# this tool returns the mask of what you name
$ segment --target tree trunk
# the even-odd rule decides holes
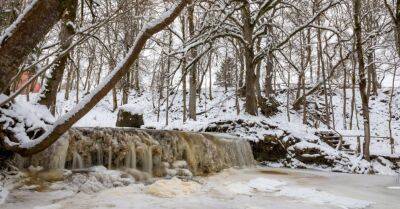
[[[291,77],[291,73],[289,70],[288,72],[287,84],[286,97],[286,106],[287,106],[286,108],[287,118],[290,123],[290,104],[289,106],[290,102],[290,93]]]
[[[265,74],[264,91],[265,95],[268,99],[270,96],[270,95],[274,93],[273,91],[272,84],[274,63],[273,61],[274,57],[273,56],[273,52],[270,50],[267,55],[266,60],[266,70]],[[273,31],[272,26],[268,26],[267,29],[270,34],[272,34]]]
[[[67,77],[66,89],[65,91],[64,100],[69,100],[69,97],[72,84],[73,73],[74,71],[73,72],[73,67],[72,63],[71,63],[68,70]]]
[[[318,58],[321,69],[320,68],[322,75],[322,80],[324,92],[325,111],[325,123],[329,128],[330,124],[330,112],[328,98],[328,89],[327,82],[328,78],[326,75],[326,71],[324,59],[323,55],[322,42],[321,32],[319,28],[318,31],[317,35],[318,43]]]
[[[344,77],[343,80],[343,87],[342,85],[343,91],[343,108],[342,112],[343,122],[343,129],[346,130],[347,130],[347,120],[346,122],[347,116],[347,81],[347,77],[346,66],[344,62],[343,63],[342,65]],[[343,58],[343,50],[341,46],[340,48],[340,56],[342,60]]]
[[[171,57],[168,55],[166,57],[167,61],[166,68],[166,77],[167,81],[166,90],[167,88],[166,97],[166,124],[168,127],[169,123],[169,111],[170,105],[169,101],[170,91],[170,87],[172,84],[172,82],[170,76],[171,61]],[[169,31],[168,49],[168,54],[169,54],[172,52],[173,38],[171,31],[170,33]]]
[[[246,4],[241,8],[241,13],[243,21],[243,31],[244,37],[246,44],[244,44],[245,70],[246,74],[245,79],[245,97],[246,95],[245,110],[247,114],[254,115],[258,114],[257,108],[258,110],[257,102],[256,87],[257,77],[255,73],[255,66],[253,61],[254,59],[254,50],[252,46],[253,44],[253,25],[251,24],[250,5]]]
[[[368,71],[369,79],[368,90],[370,93],[371,91],[373,95],[377,96],[378,94],[378,85],[376,69],[374,57],[374,52],[372,51],[367,54],[368,64]],[[370,95],[371,95],[371,93],[367,94]]]
[[[186,57],[183,57],[181,70],[182,78],[181,77],[182,83],[182,105],[183,111],[182,109],[183,118],[183,122],[186,122],[187,120],[187,78],[185,70],[187,64]],[[184,45],[186,41],[186,29],[185,31],[186,23],[185,19],[186,21],[185,15],[182,15],[181,18],[181,24],[182,40]]]
[[[352,90],[351,106],[350,115],[350,130],[354,129],[353,128],[353,122],[354,114],[356,107],[356,103],[355,99],[356,95],[355,96],[356,82],[356,58],[354,53],[352,56],[351,62],[352,60],[352,71],[351,78]],[[355,44],[353,44],[353,49],[355,48]]]
[[[213,61],[212,58],[212,52],[210,52],[209,61],[209,67],[208,71],[209,75],[209,99],[212,100],[213,100],[212,87],[212,62]]]
[[[268,98],[271,94],[275,93],[273,91],[272,83],[273,75],[273,66],[274,68],[273,59],[273,55],[272,51],[270,51],[266,59],[266,69],[264,86],[264,90],[265,96]]]
[[[190,76],[189,97],[189,118],[193,120],[196,120],[196,108],[197,104],[196,100],[197,90],[197,62],[195,62],[192,66],[190,70]],[[194,24],[194,5],[192,5],[188,7],[188,11],[189,33],[191,38],[195,37],[194,36],[194,29],[195,31]],[[191,57],[193,60],[196,59],[198,53],[196,48],[191,49]]]
[[[50,76],[46,79],[45,89],[42,94],[44,94],[39,101],[39,103],[47,106],[50,110],[53,115],[55,114],[56,101],[57,97],[58,88],[62,80],[67,63],[69,55],[69,53],[65,53],[54,65],[54,66],[51,70]],[[77,0],[73,0],[67,9],[62,18],[62,22],[61,29],[59,36],[61,46],[61,50],[66,50],[70,46],[72,42],[72,38],[75,33],[74,29],[69,25],[69,22],[74,22],[76,17]]]
[[[395,152],[394,140],[392,128],[392,117],[393,113],[392,109],[393,105],[393,101],[395,85],[396,76],[397,70],[397,66],[395,66],[394,73],[393,72],[392,86],[390,94],[390,99],[388,107],[389,109],[389,132],[390,142],[391,150],[391,154],[394,154]]]
[[[369,98],[367,94],[367,89],[366,75],[364,58],[364,54],[362,46],[362,32],[360,19],[361,13],[361,7],[362,5],[361,0],[353,0],[354,6],[354,23],[355,27],[354,29],[355,33],[357,53],[358,57],[359,71],[359,89],[361,96],[362,101],[362,105],[364,129],[364,135],[363,154],[365,159],[369,161],[370,159],[370,148],[369,150],[370,142],[370,129],[369,106]]]

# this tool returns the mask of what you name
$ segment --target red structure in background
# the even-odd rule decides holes
[[[16,87],[16,89],[18,89],[22,87],[32,76],[30,72],[23,72],[21,76],[19,81]],[[39,93],[41,88],[40,84],[36,82],[34,82],[27,88],[23,91],[23,94],[26,94],[30,92],[33,93]]]

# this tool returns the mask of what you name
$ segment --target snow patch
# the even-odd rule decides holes
[[[71,189],[76,192],[82,192],[90,194],[98,192],[110,188],[127,186],[135,182],[133,178],[126,176],[123,172],[115,170],[108,170],[102,166],[98,166],[88,169],[91,171],[86,175],[80,173],[73,175],[67,187],[67,189]]]
[[[228,191],[235,194],[250,195],[252,194],[253,190],[248,184],[240,182],[235,182],[237,183],[232,183],[227,185],[226,187],[227,191]]]
[[[226,187],[227,191],[236,194],[247,195],[251,196],[256,192],[268,192],[272,193],[276,196],[282,196],[300,199],[304,201],[319,204],[328,204],[338,206],[342,208],[351,209],[358,209],[365,208],[371,205],[371,203],[367,201],[350,198],[341,196],[337,196],[327,192],[318,190],[317,189],[294,186],[287,186],[287,182],[283,181],[276,180],[263,178],[257,178],[251,180],[247,182],[237,182],[229,184]]]
[[[242,182],[238,182],[232,183],[227,185],[226,188],[229,192],[236,194],[248,195],[252,195],[252,193],[257,191],[262,192],[270,192],[279,191],[279,188],[286,185],[287,183],[283,181],[276,180],[264,178],[255,178],[257,179],[253,179],[246,183]]]
[[[33,142],[27,134],[27,132],[36,131],[42,128],[47,129],[55,120],[55,119],[47,108],[46,106],[35,103],[31,103],[26,101],[21,100],[12,104],[11,108],[5,109],[0,108],[0,112],[1,114],[0,119],[0,123],[4,123],[4,128],[15,133],[15,136],[19,141],[20,146],[24,148],[30,147]],[[14,143],[6,139],[6,142],[10,145],[14,147],[15,143]],[[16,121],[12,120],[15,119]]]
[[[41,206],[37,206],[32,209],[62,209],[63,207],[59,204],[51,204],[53,205]]]
[[[135,104],[127,104],[122,106],[118,109],[131,113],[132,114],[136,114],[143,115],[145,111],[145,107],[143,105]]]
[[[1,186],[0,187],[0,205],[5,203],[7,197],[9,193],[9,191],[5,188]]]
[[[287,185],[287,183],[283,181],[275,180],[264,178],[257,178],[248,182],[249,187],[250,187],[262,192],[271,192],[279,190],[280,187]]]
[[[358,209],[365,208],[371,205],[371,203],[367,201],[359,200],[351,198],[339,196],[334,195],[327,192],[321,191],[312,188],[290,187],[285,187],[275,195],[279,196],[283,196],[295,198],[303,199],[307,201],[319,204],[328,204],[338,206],[341,208],[352,209]]]

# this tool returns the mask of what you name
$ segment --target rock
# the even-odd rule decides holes
[[[151,179],[151,175],[148,173],[140,171],[136,169],[125,169],[125,172],[132,176],[136,181],[141,182],[145,182]]]
[[[178,171],[175,169],[166,169],[167,176],[172,177],[177,175]]]
[[[273,97],[269,97],[268,99],[262,97],[260,100],[259,104],[260,106],[261,112],[264,116],[269,117],[276,115],[279,111],[278,107],[280,106],[279,102],[274,98]]]
[[[179,169],[177,173],[178,176],[187,177],[191,177],[193,176],[192,172],[188,169]]]
[[[187,166],[188,166],[186,161],[182,160],[181,161],[177,161],[173,162],[172,167],[175,168],[187,168]]]
[[[51,170],[41,171],[37,174],[38,178],[42,179],[49,182],[63,181],[66,178],[72,174],[70,171],[66,170],[62,170],[58,169],[59,170]]]
[[[199,183],[191,181],[183,181],[177,178],[173,178],[169,180],[164,179],[156,181],[155,183],[146,187],[145,192],[152,195],[160,197],[168,198],[183,196],[188,195],[197,191],[201,189],[201,185]]]
[[[160,163],[158,164],[153,161],[153,165],[154,165],[152,174],[153,174],[154,177],[163,177],[167,175],[167,171],[168,167],[167,168],[166,163]]]
[[[14,153],[7,150],[6,150],[2,144],[2,142],[0,142],[0,169],[7,169],[5,168],[9,165],[7,165],[7,162],[9,162],[9,160],[13,158],[14,154]],[[1,130],[1,127],[0,129],[0,138],[4,138],[3,137]]]
[[[28,171],[32,173],[33,174],[35,174],[41,171],[43,171],[43,167],[42,166],[38,166],[36,167],[32,165],[28,167]]]
[[[127,127],[140,128],[143,124],[144,126],[143,113],[139,112],[132,112],[125,108],[120,108],[119,112],[118,113],[116,125],[118,127]]]
[[[275,162],[281,159],[282,159],[286,158],[287,154],[287,150],[286,149],[282,143],[281,140],[274,136],[266,136],[264,140],[256,141],[250,141],[250,142],[253,152],[255,160],[262,162],[263,161],[268,161]]]
[[[312,147],[292,146],[295,155],[297,159],[306,164],[310,164],[325,165],[332,166],[334,162],[333,158],[327,154],[317,146]]]

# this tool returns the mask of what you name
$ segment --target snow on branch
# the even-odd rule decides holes
[[[297,28],[292,32],[281,42],[274,47],[274,50],[276,50],[280,48],[288,42],[294,36],[305,28],[307,27],[320,17],[323,14],[328,10],[333,7],[341,3],[337,0],[334,1],[332,1],[325,7],[318,12],[317,12],[315,16],[313,17],[307,22]]]
[[[129,70],[131,65],[138,59],[140,53],[149,39],[155,34],[159,32],[172,23],[190,1],[191,0],[180,0],[175,6],[165,13],[159,18],[146,24],[139,33],[134,43],[126,56],[104,80],[100,83],[98,87],[92,91],[92,93],[83,98],[71,111],[57,119],[51,127],[47,128],[46,132],[36,139],[24,140],[24,138],[17,138],[17,142],[11,141],[6,139],[6,145],[9,150],[14,151],[22,155],[27,156],[35,154],[44,150],[51,145],[71,127],[75,123],[91,110],[117,83]]]
[[[0,47],[4,41],[13,34],[13,32],[17,29],[17,25],[21,23],[23,19],[28,13],[28,12],[32,10],[33,7],[37,5],[38,1],[39,0],[34,0],[29,4],[27,5],[23,11],[11,25],[1,34],[0,39]]]

